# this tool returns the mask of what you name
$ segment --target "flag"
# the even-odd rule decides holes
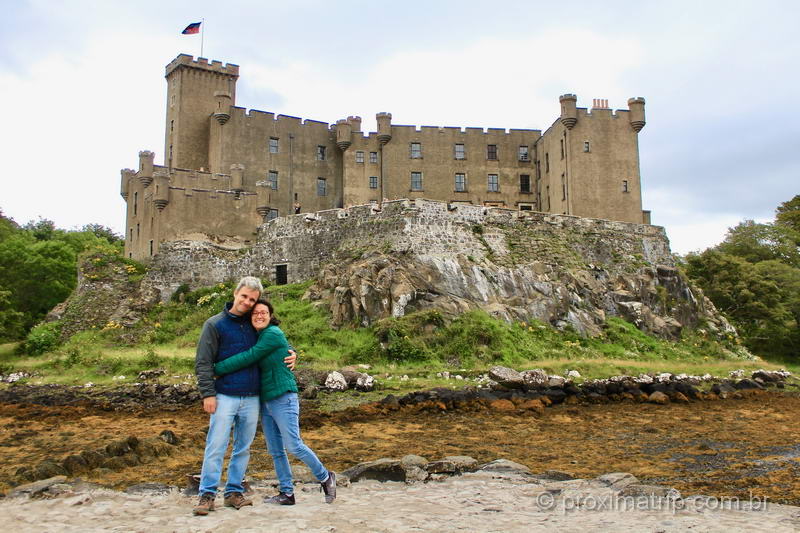
[[[189,24],[182,32],[182,34],[187,35],[196,34],[200,32],[200,30],[201,22],[196,22]]]

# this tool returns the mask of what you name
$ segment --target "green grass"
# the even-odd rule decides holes
[[[800,363],[772,363],[750,359],[734,339],[716,340],[698,333],[687,334],[677,343],[649,336],[619,318],[608,319],[599,338],[584,338],[571,331],[559,331],[540,323],[507,323],[476,310],[449,320],[436,310],[419,311],[397,319],[382,319],[369,328],[351,326],[335,329],[330,326],[328,312],[301,298],[311,283],[289,285],[267,287],[266,292],[282,322],[281,326],[300,355],[300,365],[307,368],[334,369],[357,363],[369,364],[385,392],[398,392],[434,386],[463,386],[468,382],[436,378],[436,373],[444,370],[473,376],[497,364],[519,369],[542,368],[554,375],[577,369],[584,379],[651,372],[726,375],[733,369],[786,368],[794,373],[800,372]],[[36,375],[29,382],[80,384],[90,381],[97,384],[132,382],[141,370],[163,368],[168,372],[165,380],[184,381],[193,370],[195,348],[204,320],[221,310],[234,288],[228,283],[181,294],[182,300],[157,306],[132,329],[111,323],[101,329],[93,329],[76,334],[65,343],[41,354],[21,354],[14,344],[0,345],[0,372],[25,371]],[[42,339],[50,326],[33,332],[36,347],[48,346]],[[386,377],[405,374],[413,379],[404,382]]]

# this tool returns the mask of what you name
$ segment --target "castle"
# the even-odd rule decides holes
[[[468,204],[650,224],[650,213],[642,210],[637,133],[645,126],[644,98],[629,98],[627,110],[611,111],[606,100],[596,99],[591,110],[577,107],[577,97],[570,93],[560,96],[561,114],[547,130],[443,127],[394,125],[391,113],[377,113],[377,132],[362,133],[360,116],[351,116],[334,124],[236,107],[234,97],[240,67],[181,54],[166,66],[167,104],[163,166],[155,165],[153,151],[140,151],[138,170],[121,170],[121,196],[127,201],[125,256],[144,261],[156,254],[161,243],[180,240],[210,241],[234,248],[253,244],[258,226],[276,217],[374,203],[377,210],[385,199],[425,198],[447,202],[451,205]]]

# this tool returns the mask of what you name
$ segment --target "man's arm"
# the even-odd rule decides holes
[[[203,327],[196,351],[195,370],[198,382],[198,388],[203,399],[204,410],[209,413],[214,413],[216,405],[216,391],[214,385],[214,363],[217,357],[219,344],[219,338],[218,333],[212,322],[208,319]]]

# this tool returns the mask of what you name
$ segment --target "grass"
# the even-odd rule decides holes
[[[266,292],[282,322],[281,326],[298,352],[302,367],[324,370],[360,363],[368,364],[379,379],[384,394],[436,386],[459,387],[473,382],[440,379],[436,374],[444,370],[472,377],[498,364],[518,369],[542,368],[552,374],[563,374],[569,370],[578,370],[585,380],[613,375],[664,372],[726,376],[733,369],[786,368],[796,374],[800,371],[800,363],[776,364],[751,359],[734,338],[718,340],[694,331],[676,343],[652,337],[619,318],[608,319],[599,338],[584,338],[571,331],[559,331],[538,322],[509,324],[476,310],[450,320],[436,310],[419,311],[397,319],[382,319],[371,327],[330,328],[328,312],[301,298],[310,283],[268,287]],[[221,309],[234,288],[229,282],[191,292],[182,291],[181,300],[157,306],[139,323],[130,329],[110,322],[105,328],[86,330],[73,336],[65,343],[38,355],[23,355],[15,344],[0,345],[0,373],[24,371],[35,375],[27,382],[73,384],[109,384],[135,381],[140,371],[157,368],[166,369],[166,381],[192,380],[195,347],[204,321]],[[409,375],[410,381],[399,381],[401,375]],[[41,341],[42,329],[35,333]]]

